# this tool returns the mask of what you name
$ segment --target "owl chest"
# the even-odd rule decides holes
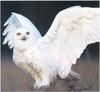
[[[25,64],[25,60],[26,62],[25,57],[23,53],[15,52],[13,56],[13,60],[15,64],[19,66],[20,65],[21,65]]]
[[[29,67],[31,60],[30,62],[30,57],[27,57],[31,55],[26,56],[24,53],[17,53],[19,52],[15,53],[14,57],[13,60],[14,58],[14,63],[21,68],[25,69],[27,71],[31,71],[33,70]]]

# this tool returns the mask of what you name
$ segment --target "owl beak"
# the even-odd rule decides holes
[[[27,38],[24,36],[21,40],[25,41]]]

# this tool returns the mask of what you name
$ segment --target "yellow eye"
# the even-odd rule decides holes
[[[27,35],[31,34],[29,33],[31,32],[26,32]]]
[[[22,34],[21,33],[17,33],[18,36]]]

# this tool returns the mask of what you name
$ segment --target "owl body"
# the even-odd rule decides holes
[[[41,51],[38,47],[37,49],[37,44],[35,49],[35,46],[32,47],[32,46],[28,48],[29,49],[23,51],[19,51],[15,49],[14,48],[13,55],[13,60],[15,64],[19,66],[19,67],[23,69],[32,76],[35,80],[36,81],[34,87],[38,88],[38,87],[50,85],[50,81],[53,81],[54,78],[56,78],[57,72],[57,65],[53,64],[55,63],[52,64],[52,62],[47,62],[50,61],[50,58],[48,61],[48,57],[46,57],[46,53],[44,51],[44,53],[42,52],[41,54]],[[50,53],[49,51],[48,53]],[[42,50],[43,52],[43,49]]]
[[[13,60],[17,66],[18,65],[21,68],[25,70],[34,78],[36,82],[34,86],[34,87],[38,87],[41,88],[39,87],[50,85],[50,82],[54,82],[53,81],[56,77],[59,74],[61,78],[66,78],[69,73],[70,73],[71,69],[70,65],[67,64],[69,63],[63,63],[64,57],[65,59],[64,55],[60,56],[57,53],[61,53],[60,51],[58,52],[58,50],[55,50],[53,46],[52,48],[52,45],[48,44],[44,44],[44,41],[40,39],[40,40],[37,41],[37,45],[36,43],[33,47],[32,45],[27,49],[23,51],[18,50],[14,49],[13,52]],[[58,62],[60,63],[57,63]]]

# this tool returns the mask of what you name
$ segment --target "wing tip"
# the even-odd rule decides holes
[[[8,22],[9,18],[4,24],[3,26],[7,26],[8,24]],[[15,12],[11,12],[11,15],[15,15],[16,13]]]
[[[11,12],[11,14],[15,16],[19,16],[20,14],[19,13]]]
[[[8,21],[6,21],[3,26],[7,26],[8,25]]]
[[[3,32],[2,35],[3,36],[7,35]]]
[[[6,43],[4,40],[2,44],[5,45]]]
[[[3,26],[7,26],[8,24],[8,22],[9,18],[4,24]],[[11,12],[11,15],[15,15],[15,17],[17,13],[13,12]]]
[[[16,15],[18,13],[12,12],[11,13],[12,15]]]

